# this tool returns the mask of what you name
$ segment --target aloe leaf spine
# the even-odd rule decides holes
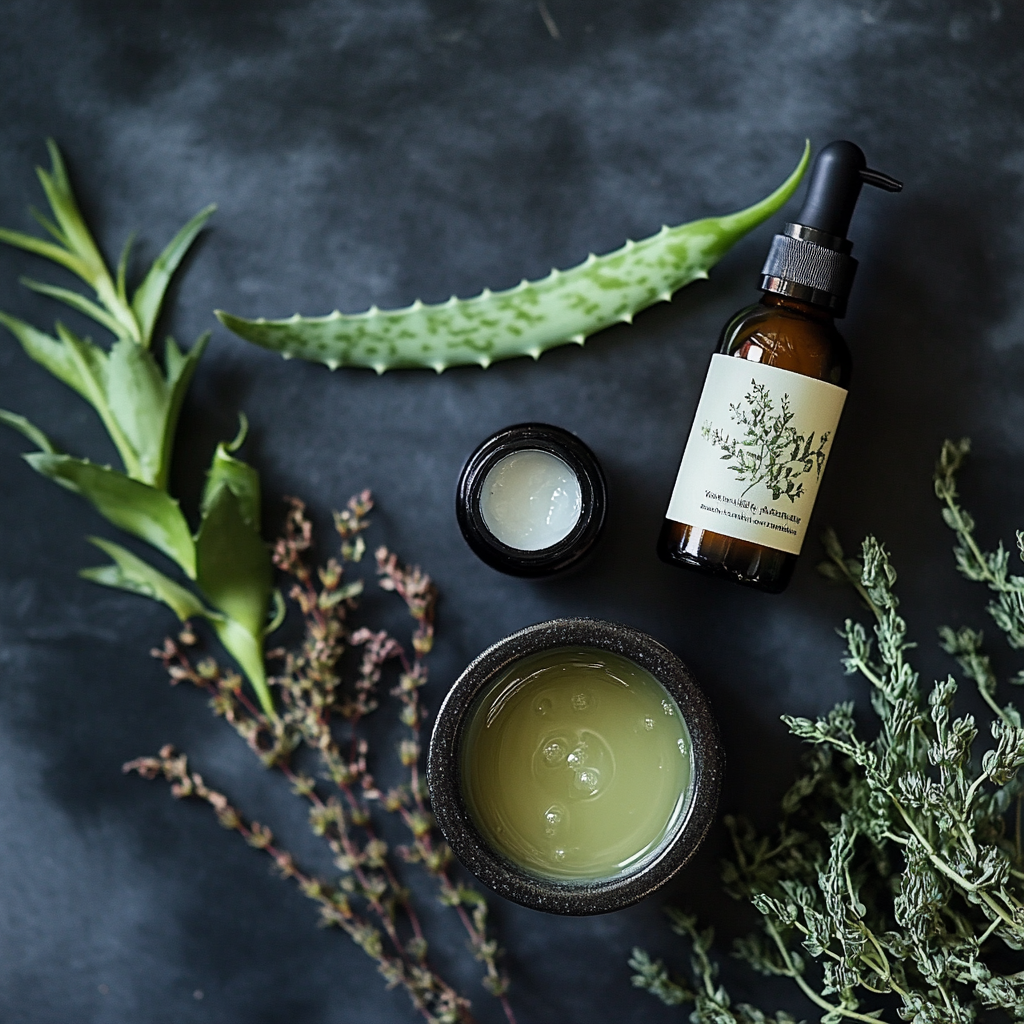
[[[545,350],[571,342],[583,344],[588,336],[617,322],[631,322],[634,314],[658,301],[669,301],[676,290],[706,275],[734,243],[780,209],[795,191],[808,164],[811,149],[806,144],[803,156],[791,175],[771,194],[750,207],[731,214],[668,227],[641,241],[628,241],[620,249],[599,257],[594,255],[566,271],[554,270],[545,278],[496,292],[486,289],[476,297],[429,305],[419,301],[397,310],[371,309],[351,316],[337,311],[322,317],[295,316],[283,320],[245,319],[220,310],[215,313],[224,325],[244,339],[280,353],[285,358],[298,357],[324,363],[332,369],[344,366],[368,367],[379,373],[395,368],[431,368],[438,372],[456,365],[489,365],[494,361],[526,355],[538,358]]]

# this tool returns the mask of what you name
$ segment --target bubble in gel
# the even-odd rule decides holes
[[[665,714],[669,716],[675,715],[674,708],[669,700],[661,700],[661,705]]]
[[[542,698],[535,707],[535,713],[542,716],[548,714],[552,708],[552,704],[551,700],[547,698]]]
[[[567,755],[566,760],[569,766],[575,768],[580,767],[585,763],[586,755],[586,743],[580,743],[574,750]]]
[[[571,703],[576,711],[585,711],[592,705],[592,699],[590,695],[584,692],[579,692],[571,697]]]
[[[590,768],[582,768],[575,773],[573,786],[576,790],[588,796],[593,796],[597,794],[600,786],[600,774],[596,769]]]
[[[644,720],[644,728],[648,731],[653,730],[655,724],[654,719],[650,717],[646,717]]]
[[[555,767],[565,760],[565,747],[561,741],[557,740],[552,740],[545,745],[543,749],[543,757],[545,764],[551,767]]]
[[[557,805],[553,805],[544,812],[545,826],[544,833],[548,836],[554,836],[558,830],[558,826],[562,824],[564,817],[563,809]]]
[[[555,859],[559,861],[564,860],[565,856],[565,849],[556,849],[553,854]]]

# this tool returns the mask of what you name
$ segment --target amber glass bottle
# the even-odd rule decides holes
[[[835,326],[832,311],[788,296],[767,292],[760,302],[739,312],[725,327],[717,351],[722,354],[792,371],[848,389],[851,362],[847,345]],[[658,541],[658,554],[664,561],[725,577],[775,594],[787,586],[798,556],[778,549],[666,519]]]
[[[791,578],[848,387],[851,363],[848,349],[833,320],[843,315],[856,266],[846,232],[863,183],[896,192],[903,186],[893,178],[867,168],[863,152],[851,142],[833,142],[822,150],[815,163],[807,196],[797,222],[786,225],[784,234],[776,235],[762,274],[762,301],[738,313],[725,327],[706,381],[657,548],[661,560],[774,593],[783,591]]]

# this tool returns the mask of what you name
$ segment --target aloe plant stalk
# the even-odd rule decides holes
[[[80,572],[94,582],[162,601],[182,620],[205,617],[244,672],[266,714],[277,718],[267,685],[263,654],[264,638],[280,618],[267,622],[272,593],[271,556],[260,535],[258,473],[234,454],[245,439],[246,422],[233,442],[217,446],[201,504],[199,529],[193,533],[176,499],[168,492],[168,477],[176,428],[185,394],[210,335],[206,332],[184,353],[170,336],[165,339],[162,367],[150,348],[170,280],[215,208],[208,205],[179,230],[131,293],[126,282],[132,239],[124,246],[116,270],[112,273],[79,210],[58,147],[48,141],[51,169],[36,168],[51,213],[31,212],[51,238],[0,228],[0,241],[53,261],[78,276],[92,291],[92,295],[23,277],[22,283],[94,320],[114,337],[108,349],[77,335],[58,320],[53,336],[2,311],[0,320],[31,358],[93,405],[120,455],[123,471],[62,452],[40,429],[18,414],[0,409],[0,422],[22,433],[39,450],[24,455],[31,468],[89,501],[108,522],[159,551],[178,566],[185,581],[176,581],[118,543],[103,538],[89,538],[112,562]]]

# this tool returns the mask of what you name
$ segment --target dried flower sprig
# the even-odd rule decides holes
[[[343,580],[343,563],[361,560],[370,495],[359,495],[334,520],[342,540],[341,557],[313,572],[305,562],[312,531],[301,502],[294,502],[272,561],[292,579],[291,594],[306,619],[306,637],[297,652],[273,652],[284,661],[282,675],[268,680],[263,640],[284,621],[285,601],[273,588],[271,552],[260,537],[260,477],[235,455],[248,429],[244,417],[235,441],[217,445],[201,500],[195,533],[167,486],[174,436],[185,393],[209,335],[202,336],[186,354],[167,337],[161,366],[150,349],[168,284],[214,207],[201,211],[169,242],[133,292],[127,287],[129,247],[125,246],[115,273],[109,269],[78,208],[60,153],[50,142],[51,170],[37,169],[52,215],[32,212],[50,239],[0,228],[0,241],[54,261],[78,276],[96,296],[26,279],[25,285],[90,317],[115,337],[107,349],[57,323],[54,337],[0,311],[0,323],[15,336],[30,357],[92,404],[121,456],[124,472],[61,453],[41,430],[19,414],[0,409],[0,423],[17,430],[40,450],[25,457],[32,468],[90,501],[111,524],[154,547],[178,565],[182,579],[173,579],[118,543],[92,538],[113,562],[81,573],[95,582],[161,601],[185,623],[178,637],[156,652],[175,682],[188,680],[210,693],[212,708],[235,728],[267,766],[277,766],[310,806],[310,824],[329,844],[342,877],[331,888],[299,872],[290,856],[276,847],[269,829],[247,822],[170,748],[125,766],[150,777],[161,774],[173,782],[175,795],[202,798],[252,845],[263,849],[319,903],[325,920],[343,927],[376,961],[390,983],[403,985],[428,1021],[468,1021],[470,1004],[427,965],[427,944],[410,900],[387,860],[388,846],[374,831],[370,809],[380,803],[399,815],[413,833],[407,859],[422,861],[439,882],[443,902],[456,906],[475,956],[485,964],[485,984],[499,999],[513,1022],[482,896],[449,877],[450,850],[435,840],[418,767],[422,711],[416,691],[428,680],[423,658],[432,645],[435,592],[428,576],[401,566],[386,550],[378,553],[383,586],[401,594],[416,622],[411,660],[388,633],[349,629],[347,618],[364,584]],[[368,769],[368,742],[358,734],[359,720],[378,706],[376,692],[386,662],[399,661],[401,716],[409,731],[399,751],[410,780],[383,799]],[[206,657],[193,663],[189,650],[197,643],[189,620],[205,618],[248,679],[255,702],[239,676]],[[314,750],[337,792],[324,798],[315,781],[291,766],[292,754],[304,746]],[[353,685],[344,685],[338,663],[347,648],[362,647],[362,663]],[[335,725],[348,723],[348,735],[339,742]]]
[[[436,591],[429,577],[417,567],[406,567],[383,546],[375,552],[380,587],[401,597],[415,623],[410,654],[388,633],[350,623],[364,581],[346,579],[346,568],[362,558],[372,498],[364,491],[334,516],[342,552],[315,570],[309,565],[313,528],[301,501],[291,498],[283,533],[274,546],[274,563],[291,581],[289,596],[304,617],[304,637],[296,650],[267,652],[282,664],[281,673],[268,681],[282,711],[272,720],[248,699],[239,677],[207,657],[194,662],[190,652],[197,639],[189,627],[154,653],[166,666],[173,682],[188,681],[209,693],[212,710],[231,724],[265,765],[275,767],[287,777],[295,794],[308,803],[311,830],[327,842],[340,876],[331,884],[301,872],[290,854],[277,846],[268,828],[245,820],[221,793],[211,790],[180,754],[166,746],[156,758],[140,758],[125,765],[125,770],[171,781],[174,796],[205,799],[224,824],[270,855],[284,876],[295,878],[305,894],[319,903],[322,923],[339,926],[373,959],[390,986],[401,985],[426,1020],[440,1024],[471,1021],[470,1004],[428,964],[429,945],[407,887],[402,885],[374,821],[375,808],[396,816],[407,827],[411,841],[395,851],[404,862],[421,864],[437,882],[441,903],[454,907],[467,933],[473,954],[484,966],[484,987],[499,999],[510,1024],[516,1021],[507,997],[508,980],[499,967],[500,949],[488,926],[486,901],[476,890],[453,879],[451,850],[436,835],[420,770],[423,709],[418,693],[429,679],[425,659],[433,644]],[[406,776],[398,785],[382,792],[370,770],[368,741],[360,734],[359,723],[379,706],[379,684],[389,663],[396,664],[398,679],[390,694],[398,699],[400,720],[407,731],[397,750]],[[323,772],[320,783],[293,763],[302,747],[314,753]],[[362,654],[352,679],[344,679],[340,667],[344,651],[358,648]]]
[[[863,738],[848,702],[816,721],[784,716],[792,732],[813,744],[804,771],[783,799],[781,820],[772,836],[760,836],[746,821],[727,819],[735,857],[724,865],[723,880],[730,895],[751,902],[762,916],[762,930],[737,943],[736,954],[764,974],[791,978],[831,1024],[847,1019],[871,1023],[886,1017],[881,995],[898,1001],[900,1018],[924,1024],[967,1024],[993,1011],[1024,1020],[1024,973],[1018,952],[1024,948],[1024,864],[1020,834],[1024,730],[1017,707],[996,701],[997,681],[977,630],[941,628],[940,644],[956,658],[992,712],[991,743],[980,754],[974,749],[979,732],[973,715],[952,716],[957,683],[949,676],[924,693],[905,654],[912,648],[894,590],[897,575],[883,546],[872,536],[864,541],[860,559],[847,558],[834,534],[827,534],[825,575],[852,586],[875,618],[873,638],[862,624],[848,620],[841,631],[847,646],[844,668],[868,681],[879,729],[872,739]],[[964,442],[944,444],[933,481],[946,524],[956,533],[955,557],[961,574],[987,586],[996,596],[987,609],[1014,649],[1024,647],[1024,577],[1009,573],[1009,555],[1001,545],[988,554],[977,544],[972,517],[960,506],[955,477],[970,447]],[[730,1008],[727,994],[713,986],[707,959],[710,937],[697,932],[691,919],[676,915],[675,926],[693,942],[695,987],[672,978],[662,964],[636,949],[633,956],[634,982],[669,1003],[693,1002],[696,1024],[753,1024],[767,1019],[752,1007]],[[1024,533],[1017,533],[1018,549],[1024,559]]]

